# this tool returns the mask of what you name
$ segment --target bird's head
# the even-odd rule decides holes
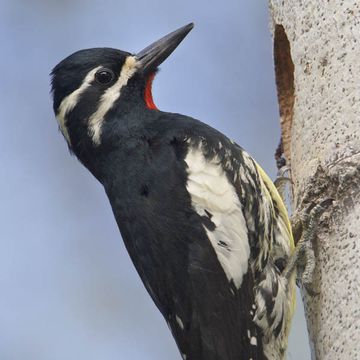
[[[193,24],[188,24],[155,42],[138,53],[134,54],[110,48],[95,48],[78,51],[61,61],[52,71],[52,82],[53,106],[60,129],[71,148],[81,143],[87,143],[96,148],[101,144],[103,128],[106,123],[113,119],[115,114],[125,114],[138,107],[156,110],[151,93],[151,84],[158,67],[175,49],[193,27]]]

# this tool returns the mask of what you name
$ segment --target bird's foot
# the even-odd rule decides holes
[[[274,182],[275,187],[276,187],[280,196],[285,204],[289,202],[291,203],[292,202],[291,191],[291,182],[290,171],[290,167],[286,165],[285,165],[278,169],[276,178]]]
[[[287,183],[290,183],[291,185],[290,171],[290,167],[286,165],[284,165],[278,170],[276,178],[274,182],[274,183],[278,190],[279,190],[279,188],[283,186]]]
[[[286,184],[287,186],[288,182],[291,187],[290,168],[289,164],[284,156],[283,143],[281,138],[278,146],[275,152],[274,156],[276,161],[276,165],[278,170],[276,178],[274,182],[274,184],[276,187],[281,197],[284,201],[285,203],[285,194]]]
[[[325,210],[333,203],[333,199],[329,198],[318,204],[311,204],[303,213],[300,218],[293,222],[294,235],[298,234],[301,227],[301,236],[296,245],[294,253],[284,271],[284,275],[288,280],[296,268],[297,271],[297,283],[301,283],[306,290],[308,294],[314,296],[318,294],[313,288],[313,276],[316,262],[313,244],[316,237],[318,220]]]

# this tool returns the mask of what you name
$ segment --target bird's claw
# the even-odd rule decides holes
[[[317,225],[321,216],[328,207],[333,203],[334,199],[328,198],[317,204],[312,203],[301,216],[303,231],[302,237],[296,247],[300,247],[298,265],[297,263],[298,275],[301,283],[309,295],[315,296],[320,293],[313,288],[313,278],[316,261],[313,245],[317,234]]]
[[[313,276],[315,268],[315,255],[313,247],[311,242],[307,243],[304,241],[300,241],[297,246],[298,250],[298,257],[296,261],[297,275],[297,284],[298,286],[302,285],[310,296],[315,296],[319,294],[313,287]]]
[[[293,203],[292,202],[291,180],[290,173],[290,167],[286,165],[283,165],[278,171],[274,184],[277,189],[279,194],[283,201],[285,205]],[[289,208],[287,210],[291,211]]]
[[[313,278],[316,262],[313,244],[316,237],[318,220],[327,208],[333,203],[334,199],[328,198],[317,204],[313,203],[307,207],[300,217],[300,219],[302,230],[302,235],[296,246],[294,253],[285,271],[285,275],[288,279],[295,268],[297,269],[297,283],[302,285],[309,295],[314,296],[318,295],[320,293],[313,288]]]

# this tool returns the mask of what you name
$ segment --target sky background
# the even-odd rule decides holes
[[[189,115],[199,119],[222,131],[245,148],[274,179],[276,170],[273,155],[280,136],[267,2],[248,0],[208,1],[160,0],[106,1],[56,0],[0,1],[1,80],[0,85],[1,112],[0,153],[0,243],[0,360],[120,360],[158,360],[181,359],[166,324],[148,296],[126,252],[102,186],[69,153],[55,121],[49,90],[49,72],[60,60],[77,50],[90,47],[107,46],[137,52],[162,36],[193,20],[195,27],[181,45],[163,65],[154,83],[153,93],[155,102],[160,109]],[[302,305],[299,299],[290,341],[288,360],[310,360]]]

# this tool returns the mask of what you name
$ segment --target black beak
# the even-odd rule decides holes
[[[153,43],[135,55],[138,60],[141,69],[145,72],[154,71],[175,49],[192,29],[194,25],[193,22],[165,36],[159,40]]]

